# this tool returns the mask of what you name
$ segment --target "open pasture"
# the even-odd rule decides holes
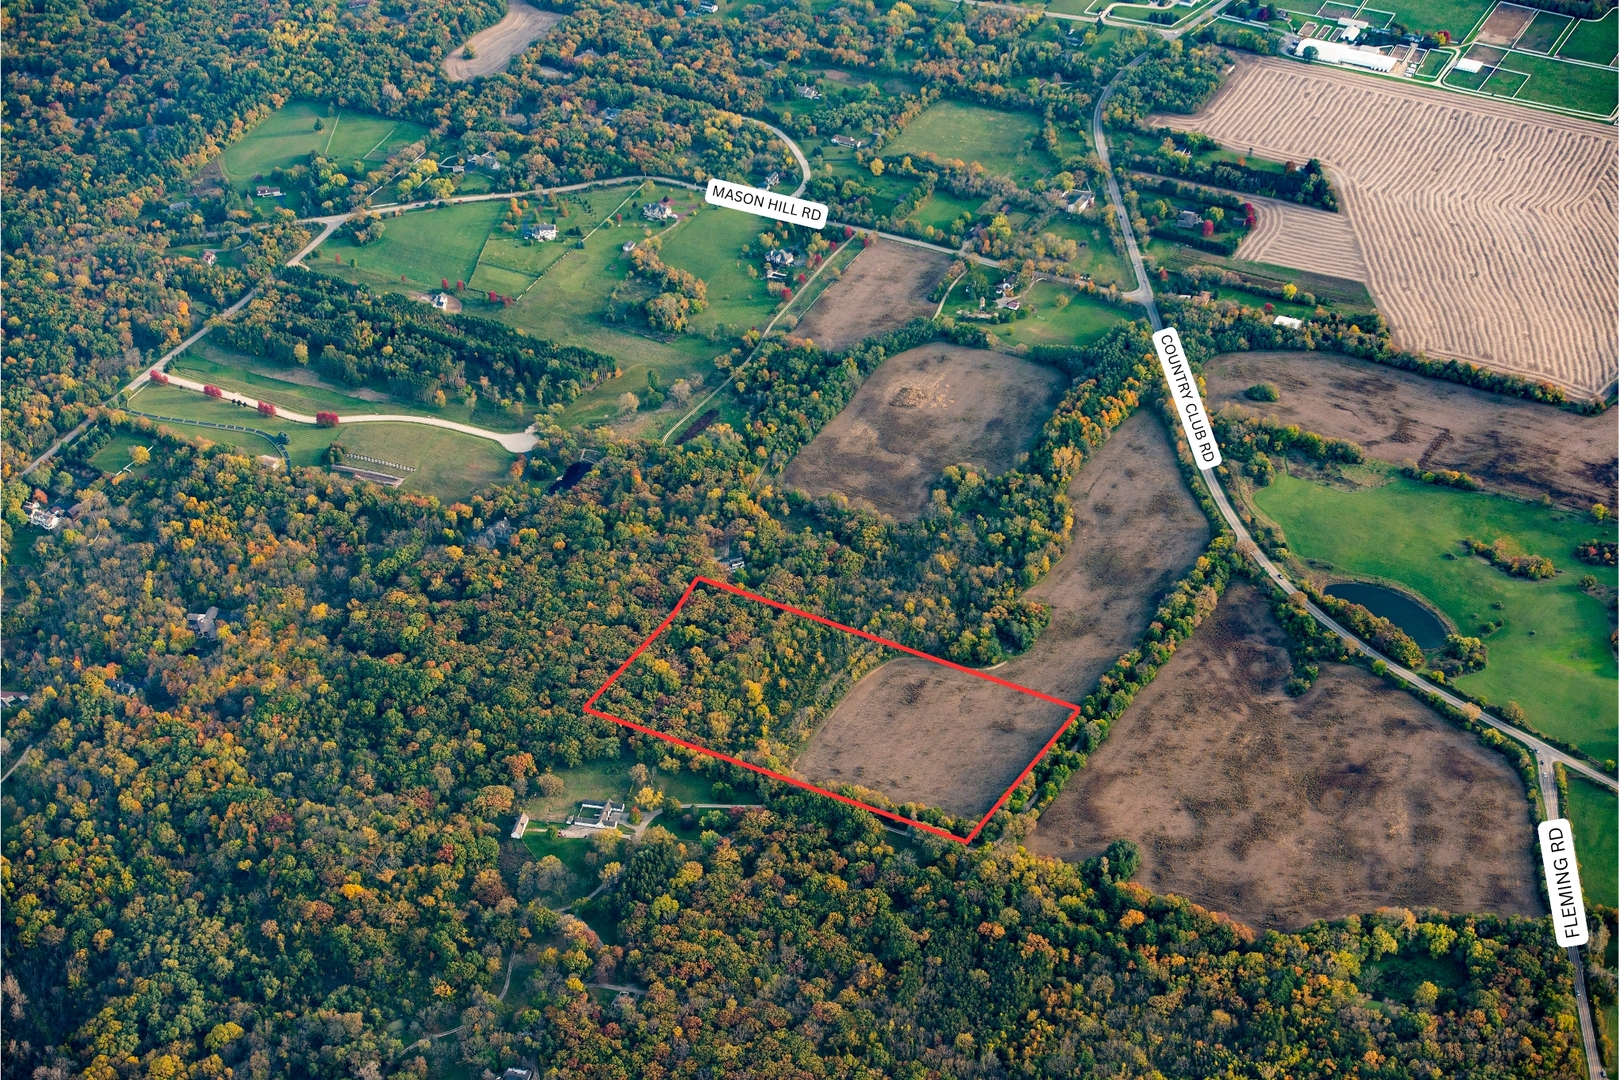
[[[1589,573],[1609,589],[1619,583],[1613,570],[1584,566],[1573,557],[1576,546],[1594,537],[1614,538],[1613,528],[1596,525],[1588,515],[1572,515],[1488,493],[1471,493],[1397,477],[1370,490],[1346,490],[1279,473],[1272,485],[1255,490],[1251,500],[1261,513],[1284,529],[1289,549],[1334,579],[1363,575],[1400,583],[1427,600],[1466,635],[1481,637],[1489,653],[1485,669],[1455,679],[1456,686],[1499,707],[1517,701],[1531,726],[1575,745],[1598,761],[1619,756],[1619,676],[1609,638],[1612,627],[1603,601],[1581,589],[1580,580]],[[1460,549],[1466,536],[1488,544],[1505,537],[1521,551],[1548,557],[1563,573],[1539,581],[1511,575]]]
[[[886,360],[865,382],[848,405],[795,458],[783,475],[783,483],[815,495],[840,494],[900,519],[914,519],[927,507],[931,490],[945,466],[967,462],[996,474],[1012,466],[1057,403],[1065,379],[1054,369],[995,352],[937,343],[902,352]]]
[[[1560,58],[1583,61],[1590,63],[1609,65],[1614,64],[1619,51],[1619,10],[1611,10],[1598,20],[1581,20],[1559,47],[1557,54]]]
[[[841,278],[828,287],[793,332],[795,336],[809,338],[822,347],[833,350],[846,348],[868,337],[892,331],[914,318],[931,318],[937,305],[927,297],[951,264],[951,256],[881,238],[870,247],[860,252],[844,270]]]
[[[1358,443],[1370,457],[1397,465],[1410,461],[1428,468],[1463,471],[1487,484],[1532,499],[1545,494],[1583,511],[1595,502],[1619,506],[1619,472],[1612,415],[1582,417],[1567,411],[1428,378],[1338,353],[1259,352],[1221,354],[1204,365],[1210,409],[1234,405],[1308,430]],[[1264,381],[1282,390],[1276,403],[1253,402],[1243,396],[1244,389]]]
[[[426,128],[414,123],[346,109],[330,110],[325,106],[306,101],[293,101],[281,107],[225,150],[220,161],[226,181],[236,189],[252,188],[254,176],[268,176],[272,170],[306,162],[311,152],[339,162],[364,161],[375,167],[380,166],[391,152],[427,136]],[[314,130],[317,119],[322,123],[322,130]]]
[[[1057,163],[1048,152],[1035,146],[1042,121],[1032,113],[1012,112],[952,101],[935,104],[911,121],[899,136],[883,148],[883,157],[897,159],[904,155],[931,152],[944,159],[958,159],[968,163],[979,162],[990,174],[1008,176],[1026,183],[1053,173]]]
[[[1619,353],[1619,259],[1610,237],[1618,208],[1613,129],[1334,69],[1244,56],[1224,88],[1204,110],[1190,117],[1165,117],[1170,125],[1197,130],[1264,156],[1298,161],[1316,155],[1327,165],[1341,193],[1341,205],[1366,260],[1369,285],[1401,346],[1555,382],[1582,396],[1602,393],[1614,380],[1613,357]],[[1491,154],[1467,153],[1481,144],[1498,148]]]
[[[1564,32],[1574,20],[1567,16],[1547,11],[1539,11],[1530,25],[1519,37],[1516,44],[1517,49],[1549,54]]]
[[[996,338],[1009,345],[1088,345],[1100,339],[1117,325],[1144,314],[1140,308],[1109,303],[1060,283],[1036,282],[1023,297],[1023,305],[1030,313],[1026,318],[988,328]]]
[[[1093,689],[1096,679],[1139,639],[1162,596],[1204,549],[1209,535],[1207,522],[1186,490],[1159,421],[1144,411],[1127,420],[1081,469],[1068,488],[1076,523],[1068,552],[1027,595],[1052,607],[1052,623],[1025,654],[993,670],[996,676],[1065,700],[1078,700]],[[836,764],[848,775],[862,766],[862,777],[882,778],[922,801],[949,807],[960,791],[993,786],[992,780],[1014,778],[1029,756],[1019,757],[1032,717],[1012,717],[1006,731],[994,727],[1009,718],[996,714],[939,728],[933,717],[957,718],[960,691],[945,682],[923,681],[915,662],[902,659],[869,673],[823,722],[795,767],[806,772]],[[939,746],[921,766],[917,747],[924,741]]]
[[[1177,893],[1259,929],[1289,929],[1390,905],[1529,915],[1543,912],[1526,835],[1531,815],[1522,782],[1504,760],[1409,696],[1359,668],[1327,663],[1312,690],[1295,699],[1282,692],[1291,670],[1284,634],[1255,588],[1239,581],[1230,587],[1213,614],[1138,696],[1084,769],[1072,776],[1026,843],[1034,851],[1078,861],[1099,854],[1114,838],[1129,837],[1142,851],[1138,881],[1159,892]]]
[[[708,283],[708,309],[692,318],[692,325],[705,329],[725,325],[738,328],[735,333],[766,324],[779,302],[768,293],[763,271],[763,251],[757,238],[771,223],[741,211],[705,206],[690,219],[669,230],[660,254],[665,264],[687,270]],[[802,265],[792,271],[794,278],[798,272],[809,273]],[[742,255],[742,247],[749,246],[752,254]],[[757,277],[747,275],[749,266],[756,270]],[[805,241],[809,232],[801,233]]]
[[[443,282],[472,281],[480,253],[492,229],[505,213],[506,205],[499,199],[411,212],[385,221],[383,237],[362,247],[335,234],[321,246],[319,257],[306,260],[306,266],[353,280],[362,280],[361,271],[380,276],[386,283],[437,291]]]
[[[1588,901],[1619,908],[1619,801],[1612,792],[1589,780],[1571,774],[1569,778],[1569,804],[1563,811],[1572,826],[1583,888]]]

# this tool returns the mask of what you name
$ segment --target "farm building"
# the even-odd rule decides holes
[[[1283,315],[1276,315],[1272,324],[1291,328],[1300,328],[1303,324],[1300,319]]]
[[[447,310],[449,307],[450,299],[446,293],[441,292],[434,295],[431,300],[432,305],[439,310]]]
[[[1394,66],[1393,58],[1371,49],[1311,38],[1301,38],[1294,47],[1293,55],[1305,59],[1305,49],[1316,49],[1315,59],[1321,62],[1362,68],[1383,73],[1390,72]]]

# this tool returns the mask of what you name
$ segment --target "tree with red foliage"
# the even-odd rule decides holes
[[[1205,218],[1202,227],[1202,235],[1205,237],[1212,237],[1214,233],[1214,221]]]
[[[262,415],[268,417],[276,416],[277,412],[276,407],[271,403],[262,400],[257,402],[257,411]]]
[[[441,278],[441,288],[448,289],[449,283],[447,278]]]
[[[218,387],[211,384],[206,384],[203,389],[204,394],[212,398],[219,399],[223,398],[223,391]]]
[[[328,411],[320,411],[315,414],[317,427],[331,428],[339,425],[339,416],[337,413]]]
[[[151,382],[157,385],[169,385],[170,380],[166,373],[156,369],[152,369],[149,373],[149,378]]]
[[[851,226],[845,225],[843,230],[844,234],[844,240],[846,241],[850,239],[854,236],[854,230]]]

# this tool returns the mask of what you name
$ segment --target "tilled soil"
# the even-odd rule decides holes
[[[1073,543],[1063,559],[1027,595],[1052,607],[1052,622],[1028,653],[991,671],[995,676],[1074,703],[1090,692],[1099,676],[1138,641],[1163,595],[1204,550],[1209,538],[1208,523],[1185,487],[1159,420],[1144,410],[1127,420],[1080,470],[1069,489],[1075,519]],[[1015,699],[982,691],[977,699],[962,697],[973,678],[912,657],[888,663],[865,677],[825,720],[793,767],[807,779],[859,783],[898,802],[917,801],[964,815],[982,815],[1034,757],[1067,715],[1063,710],[1040,706],[1038,699]]]
[[[1530,812],[1521,780],[1501,757],[1450,725],[1410,695],[1353,666],[1325,664],[1313,689],[1292,699],[1282,689],[1291,671],[1284,634],[1256,589],[1239,582],[1113,728],[1110,736],[1044,814],[1026,844],[1037,852],[1078,860],[1098,854],[1114,839],[1128,836],[1143,852],[1137,880],[1156,891],[1178,893],[1260,929],[1284,929],[1389,905],[1533,915],[1543,913],[1534,877]]]
[[[536,41],[546,36],[562,19],[562,14],[542,10],[520,0],[509,0],[508,12],[498,23],[476,34],[461,48],[455,50],[444,60],[443,67],[446,74],[452,81],[462,81],[503,72],[512,58],[523,52]],[[469,60],[464,53],[467,45],[473,49],[474,56]]]
[[[1586,509],[1595,501],[1613,506],[1619,496],[1619,457],[1616,453],[1615,423],[1611,414],[1587,417],[1533,402],[1504,397],[1334,353],[1262,352],[1220,354],[1205,366],[1210,408],[1233,404],[1323,435],[1355,441],[1373,458],[1397,464],[1411,461],[1427,468],[1461,470],[1490,485],[1533,497],[1543,493]],[[1278,403],[1255,403],[1242,396],[1245,389],[1265,381],[1282,391]]]
[[[842,278],[827,288],[793,332],[793,336],[810,339],[823,348],[838,351],[869,337],[887,333],[918,317],[931,318],[938,305],[927,297],[953,261],[948,255],[891,241],[879,240],[859,254],[844,271]]]
[[[902,520],[920,516],[946,465],[970,463],[995,474],[1007,470],[1028,446],[1059,400],[1066,380],[1056,370],[1010,355],[946,344],[931,344],[891,356],[870,376],[846,408],[797,455],[784,474],[784,483],[817,496],[838,493]]]

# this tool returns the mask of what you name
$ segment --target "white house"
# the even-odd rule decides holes
[[[1292,328],[1301,328],[1303,324],[1300,319],[1283,315],[1276,315],[1273,321],[1273,325],[1282,326]]]
[[[279,187],[267,186],[260,186],[256,188],[255,195],[259,198],[278,198],[283,196],[283,191]]]
[[[28,506],[28,519],[31,524],[47,532],[52,532],[59,528],[63,519],[63,511],[58,507],[52,507],[40,502],[31,502]]]
[[[666,196],[663,200],[644,204],[642,208],[642,217],[650,221],[663,221],[676,219],[678,215],[671,204],[670,198]]]
[[[1074,194],[1073,201],[1067,205],[1066,212],[1073,214],[1081,214],[1095,205],[1095,193],[1089,190],[1082,190]]]
[[[439,292],[433,296],[431,303],[434,307],[441,310],[447,310],[449,306],[449,298],[447,294],[443,292]]]
[[[1305,49],[1316,49],[1315,59],[1320,62],[1357,67],[1383,73],[1391,72],[1395,63],[1392,57],[1380,53],[1373,49],[1310,38],[1302,38],[1294,46],[1293,55],[1305,59]]]
[[[558,234],[557,225],[553,223],[536,223],[525,226],[521,234],[524,239],[540,241],[552,241],[556,239]]]

